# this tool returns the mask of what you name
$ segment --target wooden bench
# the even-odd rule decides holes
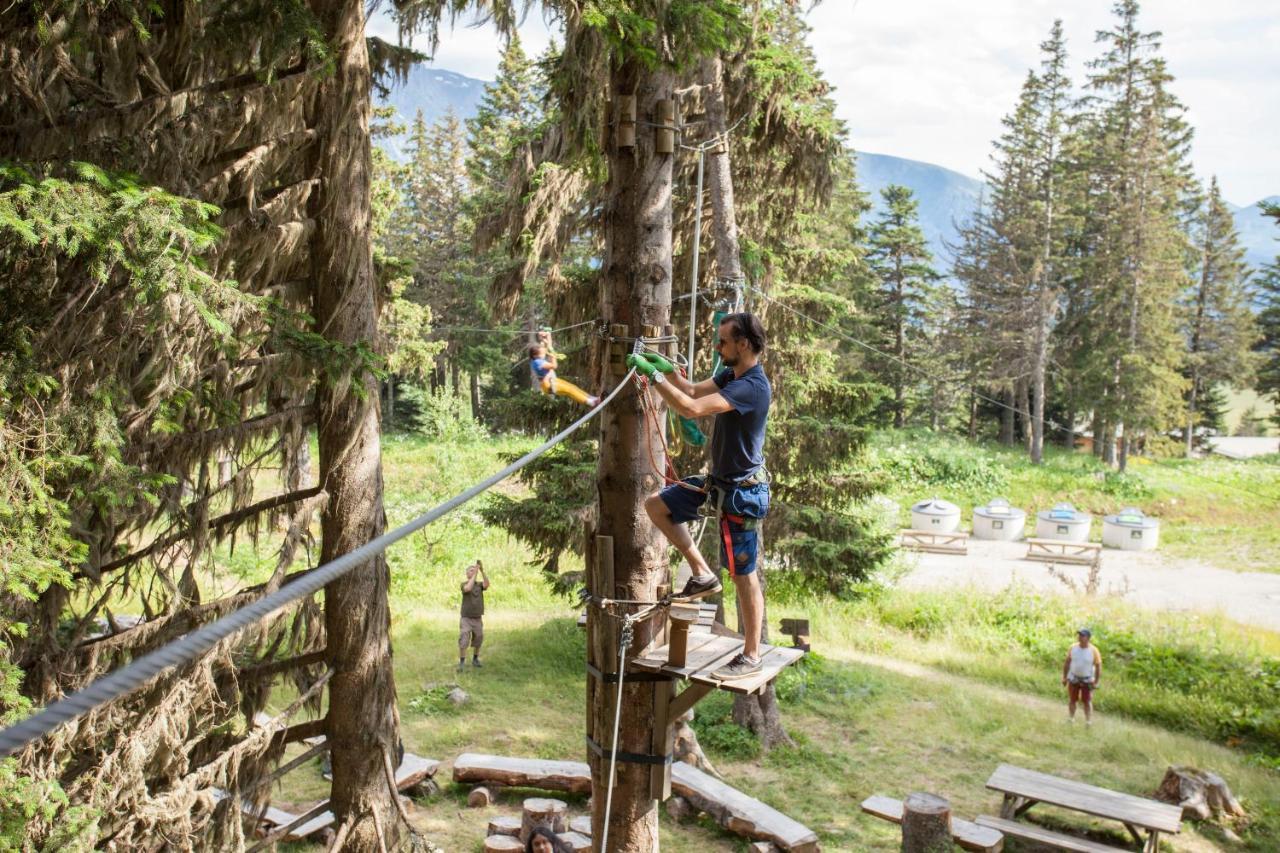
[[[672,790],[712,816],[729,831],[755,839],[770,841],[786,850],[798,853],[816,853],[819,849],[816,834],[792,819],[684,762],[674,762],[672,770]],[[589,766],[583,762],[520,758],[471,753],[466,753],[454,760],[452,773],[454,782],[476,784],[496,784],[586,794],[591,794],[591,778]]]
[[[997,831],[1007,835],[1050,846],[1060,850],[1073,851],[1077,853],[1129,853],[1126,849],[1111,846],[1072,836],[1061,834],[1035,825],[983,815],[976,818],[976,823],[981,827]]]
[[[463,753],[453,763],[452,776],[454,783],[491,784],[584,794],[591,794],[591,778],[588,766],[582,762],[519,758],[473,753]]]
[[[1031,538],[1027,540],[1028,550],[1025,559],[1053,563],[1068,563],[1095,566],[1101,560],[1101,544],[1086,542],[1070,542],[1062,540]]]
[[[984,853],[1000,853],[1003,849],[1003,835],[1001,831],[952,817],[951,828],[953,839],[962,849]],[[861,803],[861,810],[869,815],[901,825],[903,817],[903,802],[897,799],[873,794]]]
[[[934,553],[963,555],[967,554],[967,544],[969,533],[958,531],[945,533],[936,531],[908,529],[902,529],[901,534],[901,547],[914,551]]]

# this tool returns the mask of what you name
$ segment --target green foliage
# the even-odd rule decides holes
[[[85,807],[73,806],[59,784],[53,780],[35,780],[18,774],[16,759],[0,759],[0,853],[72,851],[88,851],[94,849],[93,841],[97,833],[97,816]],[[34,846],[32,838],[43,837],[43,842]]]
[[[451,716],[459,714],[461,707],[449,699],[449,695],[456,685],[446,684],[435,684],[427,687],[407,701],[406,705],[411,712],[428,717]]]
[[[762,752],[761,743],[755,734],[733,722],[732,715],[733,705],[732,694],[716,691],[699,703],[692,725],[697,734],[699,743],[707,754],[714,759],[721,758],[740,761],[751,761],[759,758]]]
[[[947,442],[935,442],[926,440],[900,441],[888,444],[879,443],[867,454],[868,472],[879,476],[884,483],[893,483],[905,491],[917,490],[923,492],[934,490],[940,493],[950,490],[962,490],[999,492],[1008,487],[1007,466],[996,455],[982,448]]]
[[[410,409],[410,419],[414,432],[430,440],[457,442],[481,441],[489,436],[483,426],[472,418],[468,401],[444,388],[435,391],[419,386],[408,386],[402,391],[403,399]]]
[[[1268,762],[1280,758],[1280,661],[1193,625],[1165,624],[1115,608],[1087,616],[1104,661],[1101,701],[1108,710],[1253,751]],[[878,623],[925,641],[943,642],[959,651],[939,662],[945,668],[1014,688],[1056,695],[1063,659],[1082,618],[1076,608],[1065,606],[1060,598],[1011,589],[993,598],[974,594],[894,592],[865,600],[856,606]]]

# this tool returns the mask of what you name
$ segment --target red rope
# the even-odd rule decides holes
[[[666,463],[667,473],[661,472],[654,456],[651,442],[646,442],[646,448],[653,473],[664,480],[667,485],[679,485],[690,490],[705,494],[706,489],[696,487],[680,478],[670,457],[668,447],[662,426],[657,416],[656,407],[651,407],[648,396],[649,381],[641,376],[637,375],[635,380],[639,383],[641,404],[646,416],[646,421],[655,431],[663,448],[664,456]]]

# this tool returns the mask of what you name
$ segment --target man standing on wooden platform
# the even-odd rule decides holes
[[[1069,698],[1069,722],[1074,722],[1077,703],[1083,704],[1086,725],[1091,725],[1092,703],[1092,695],[1100,680],[1102,664],[1100,653],[1096,647],[1091,644],[1091,631],[1087,628],[1080,628],[1077,634],[1077,643],[1071,646],[1064,662],[1062,680],[1063,685],[1068,686]]]
[[[460,615],[459,654],[458,672],[465,668],[465,658],[468,647],[472,649],[473,665],[478,668],[482,666],[479,657],[479,653],[483,640],[484,591],[488,589],[490,583],[483,569],[482,562],[478,560],[466,569],[466,580],[461,584],[462,598]]]
[[[727,314],[719,325],[717,347],[725,369],[712,378],[695,384],[679,374],[668,360],[655,353],[628,356],[627,363],[649,379],[669,406],[684,417],[695,418],[716,415],[710,449],[711,469],[708,477],[689,477],[647,498],[645,506],[652,521],[688,561],[692,574],[684,589],[672,599],[691,602],[720,592],[721,583],[699,551],[686,524],[697,519],[704,504],[719,515],[721,559],[734,581],[744,632],[744,650],[713,674],[722,680],[742,679],[761,671],[759,648],[764,601],[756,569],[758,554],[757,526],[769,511],[770,492],[764,469],[763,449],[772,390],[758,359],[765,348],[765,330],[757,317],[749,312]]]

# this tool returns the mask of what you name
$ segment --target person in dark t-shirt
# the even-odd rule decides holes
[[[741,679],[760,671],[759,646],[764,602],[756,566],[758,555],[757,525],[768,513],[770,494],[764,470],[764,442],[772,389],[758,361],[765,348],[765,330],[756,315],[742,312],[725,315],[719,327],[716,345],[725,368],[711,379],[695,383],[681,376],[667,360],[654,352],[628,356],[627,363],[649,378],[669,406],[685,418],[716,416],[710,449],[711,470],[708,477],[689,477],[650,496],[644,505],[653,522],[688,561],[693,576],[674,600],[693,601],[721,591],[718,573],[711,571],[686,526],[708,501],[719,516],[722,561],[734,581],[744,628],[744,651],[714,673],[721,680]]]
[[[466,580],[461,584],[462,598],[460,613],[459,656],[458,670],[462,671],[465,666],[465,655],[469,646],[472,650],[474,667],[481,667],[479,653],[483,640],[484,591],[491,585],[481,563],[479,559],[466,569]]]

